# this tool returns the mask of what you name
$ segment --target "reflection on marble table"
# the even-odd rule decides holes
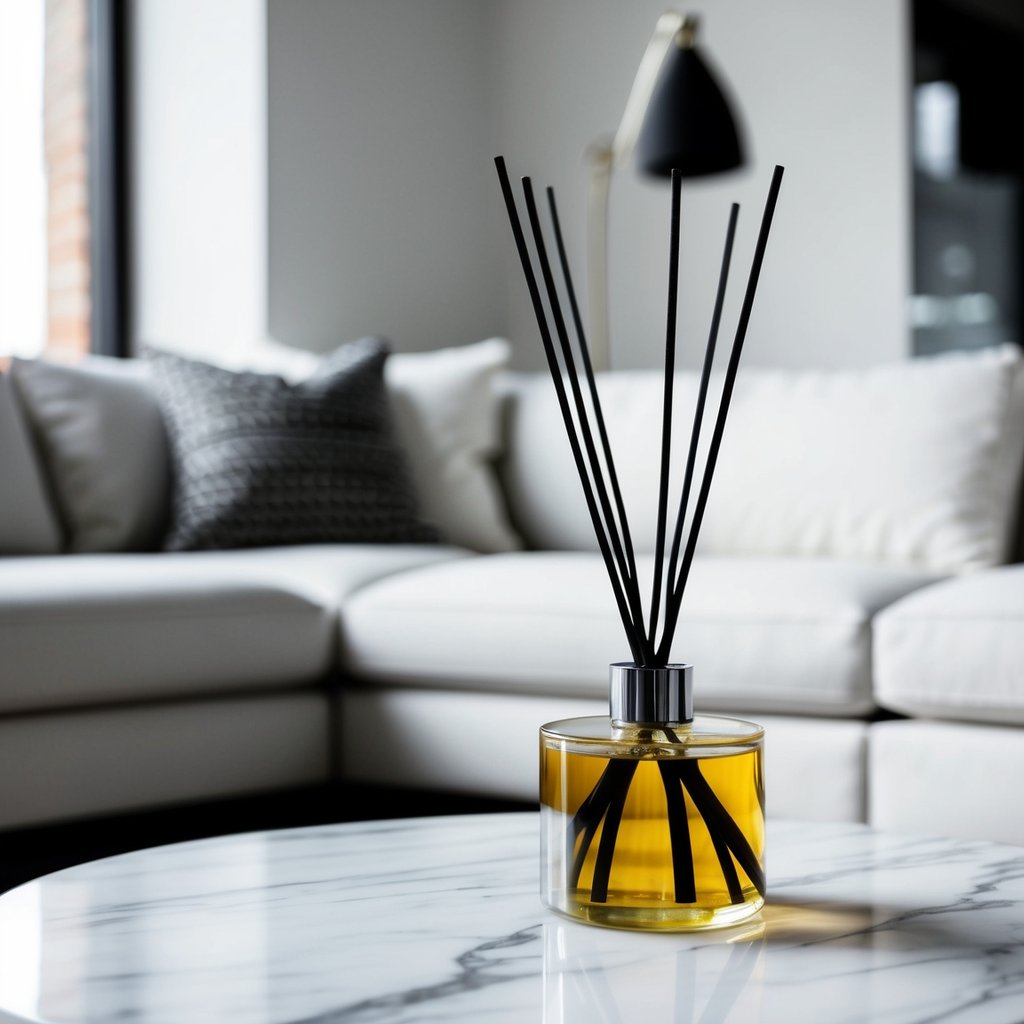
[[[776,824],[769,826],[769,905],[759,918],[733,929],[692,935],[628,933],[589,927],[548,914],[537,900],[538,821],[532,813],[362,823],[230,836],[131,853],[58,872],[0,897],[0,1021],[101,1022],[287,1024],[446,1022],[597,1024],[654,1020],[706,1024],[725,1022],[947,1022],[1018,1024],[1024,1019],[1024,850],[990,844],[881,834],[858,825]]]

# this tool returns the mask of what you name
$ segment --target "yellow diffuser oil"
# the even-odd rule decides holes
[[[662,690],[688,702],[689,665],[649,671],[625,665],[612,667],[612,716],[564,720],[542,726],[540,777],[542,856],[542,900],[554,911],[596,925],[651,930],[684,930],[732,926],[754,915],[764,903],[764,817],[763,730],[753,723],[714,716],[692,716],[686,707],[645,707],[655,671],[662,674]],[[615,699],[623,685],[644,688],[638,709],[627,699]],[[629,721],[639,714],[654,721]]]

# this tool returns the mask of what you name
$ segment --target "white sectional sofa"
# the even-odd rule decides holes
[[[534,800],[537,727],[552,718],[605,713],[607,664],[624,658],[624,640],[572,469],[549,380],[500,373],[505,349],[494,342],[431,355],[391,357],[388,379],[398,430],[428,515],[442,528],[441,544],[316,544],[221,551],[66,550],[76,502],[111,533],[147,543],[135,526],[166,499],[166,453],[141,449],[139,409],[160,416],[144,368],[93,361],[84,368],[0,377],[0,781],[0,828],[339,779]],[[1000,350],[842,373],[742,371],[704,534],[686,594],[674,655],[695,665],[698,709],[741,715],[766,724],[769,813],[778,817],[867,820],[895,829],[989,838],[1024,844],[1024,799],[1004,782],[1024,771],[1024,566],[1013,564],[1024,445],[1024,378],[1016,352]],[[609,374],[600,383],[639,551],[650,551],[660,377],[639,372]],[[314,357],[269,353],[259,366],[297,377],[311,369]],[[693,381],[681,373],[677,389],[683,421]],[[53,477],[61,472],[88,481],[73,493]],[[131,400],[111,399],[110,380]]]

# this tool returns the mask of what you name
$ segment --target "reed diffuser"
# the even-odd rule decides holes
[[[494,161],[571,450],[633,660],[610,665],[609,715],[553,722],[541,727],[542,899],[551,909],[580,920],[613,927],[674,930],[728,926],[756,914],[765,899],[763,729],[750,722],[693,713],[692,666],[668,661],[716,464],[784,169],[774,170],[692,511],[690,504],[739,211],[732,204],[674,524],[669,530],[669,489],[679,267],[681,174],[673,171],[661,451],[653,581],[646,618],[631,535],[563,239],[553,189],[545,192],[561,277],[557,284],[531,180],[521,182],[542,292],[503,157]],[[563,294],[573,322],[574,346],[562,307]]]

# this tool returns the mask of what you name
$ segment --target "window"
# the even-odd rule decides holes
[[[0,4],[0,136],[3,155],[0,161],[0,355],[35,355],[45,347],[47,339],[47,296],[46,231],[47,187],[43,134],[44,0]]]
[[[0,355],[77,355],[90,351],[123,354],[125,285],[124,252],[121,55],[124,23],[121,0],[21,0],[0,4],[0,290]]]

